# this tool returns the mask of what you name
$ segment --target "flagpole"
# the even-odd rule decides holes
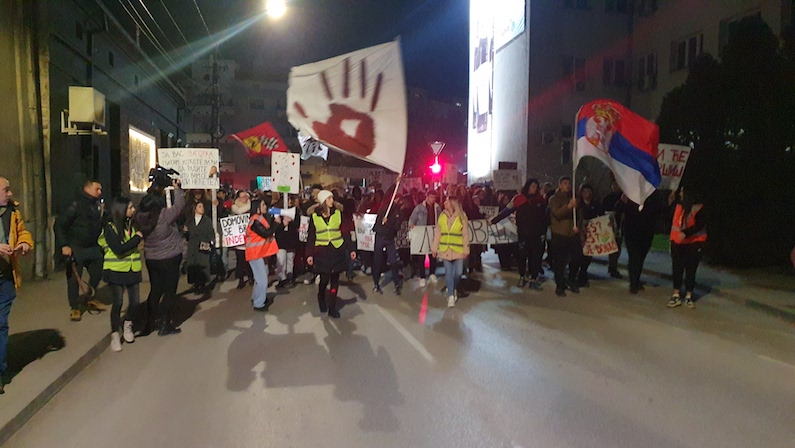
[[[402,176],[402,174],[398,176],[392,196],[391,200],[389,204],[386,212],[384,216],[382,224],[386,221],[388,217],[395,199],[397,192],[399,188]]]

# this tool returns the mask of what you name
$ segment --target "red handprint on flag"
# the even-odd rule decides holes
[[[354,108],[352,103],[361,103],[366,99],[367,87],[366,64],[364,59],[360,63],[360,99],[351,98],[351,73],[349,59],[344,59],[343,64],[343,85],[341,102],[336,102],[328,82],[325,72],[321,72],[320,77],[327,98],[330,102],[329,107],[331,115],[325,123],[313,120],[312,127],[318,140],[360,157],[365,157],[372,154],[376,146],[375,131],[375,122],[369,114]],[[383,73],[379,73],[376,78],[375,87],[368,112],[374,112],[378,104],[383,78]],[[344,130],[342,125],[347,122],[352,122],[356,124],[353,136]],[[295,102],[293,107],[305,118],[309,118],[301,103]]]

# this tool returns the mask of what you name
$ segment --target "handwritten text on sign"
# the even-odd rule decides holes
[[[486,219],[468,221],[469,241],[470,245],[475,244],[490,244],[494,245],[514,243],[518,241],[517,229],[515,223],[511,220],[507,219],[495,224],[490,224]],[[410,231],[411,245],[411,253],[414,255],[422,255],[431,253],[431,248],[434,236],[435,226],[416,226]]]
[[[158,152],[158,163],[165,168],[173,169],[180,173],[179,178],[184,189],[219,189],[219,156],[218,149],[202,148],[160,148]]]
[[[300,216],[300,223],[298,231],[299,235],[299,242],[307,242],[308,238],[309,224],[309,216]]]
[[[378,215],[372,214],[364,214],[366,215],[356,217],[355,222],[356,232],[357,250],[374,251],[375,241],[375,233],[373,229]]]
[[[676,190],[678,187],[686,167],[689,157],[691,149],[689,146],[684,146],[665,144],[658,144],[658,155],[657,159],[661,171],[662,179],[658,189],[671,190]]]
[[[583,255],[588,256],[607,255],[618,252],[618,248],[613,231],[613,226],[610,215],[606,215],[589,220],[587,223],[584,236],[585,240],[583,244]]]
[[[246,230],[249,222],[250,216],[249,214],[243,214],[241,215],[236,215],[220,219],[222,237],[223,239],[223,247],[232,247],[244,245],[245,241]]]

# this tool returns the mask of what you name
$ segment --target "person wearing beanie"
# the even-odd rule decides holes
[[[308,265],[313,267],[315,274],[319,274],[320,278],[318,293],[318,305],[321,313],[328,313],[328,317],[340,318],[337,308],[337,295],[340,273],[345,272],[347,267],[348,258],[354,259],[356,254],[352,246],[350,234],[341,231],[343,206],[334,200],[333,194],[327,190],[322,190],[317,194],[318,204],[308,210],[310,218],[308,236],[306,247],[306,261]]]

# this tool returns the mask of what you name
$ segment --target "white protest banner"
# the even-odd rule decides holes
[[[402,249],[411,248],[410,244],[409,225],[408,220],[401,223],[400,228],[397,233],[395,239],[395,245],[397,249]]]
[[[250,216],[249,214],[243,214],[239,215],[235,215],[220,219],[221,231],[223,241],[222,243],[223,247],[232,247],[244,245],[245,241],[246,230],[249,222]]]
[[[357,250],[374,251],[375,241],[375,233],[373,229],[378,215],[372,214],[364,214],[366,215],[354,217],[357,240]]]
[[[479,209],[480,213],[484,215],[484,219],[490,221],[499,214],[499,206],[480,206]]]
[[[300,185],[300,158],[299,154],[274,152],[272,156],[271,178],[272,178],[271,186],[273,192],[273,190],[283,193],[288,193],[295,194],[299,193]]]
[[[431,252],[434,236],[435,226],[416,226],[409,231],[411,255],[423,255],[430,254]]]
[[[489,224],[491,223],[484,219],[481,220],[472,220],[468,221],[470,244],[479,244],[484,245],[489,244],[493,245],[506,244],[518,242],[518,235],[516,226],[514,221],[510,219],[506,219],[496,224]]]
[[[271,191],[272,185],[272,178],[269,176],[257,176],[257,188],[261,191]]]
[[[300,224],[298,229],[299,237],[299,242],[305,242],[308,240],[309,222],[310,217],[306,216],[300,216]]]
[[[455,164],[445,163],[443,168],[443,172],[442,183],[453,184],[458,184],[458,166]]]
[[[402,189],[410,194],[412,189],[416,189],[419,193],[420,192],[424,191],[424,186],[422,180],[422,178],[418,177],[413,177],[409,178],[405,178],[401,180],[401,189]]]
[[[618,248],[613,231],[613,224],[611,219],[611,215],[604,215],[588,221],[584,232],[583,255],[588,256],[607,255],[618,252]]]
[[[218,149],[204,148],[159,148],[158,153],[158,162],[162,167],[173,169],[180,173],[179,178],[184,189],[219,189],[219,154]]]
[[[522,187],[522,176],[519,170],[493,170],[493,189],[496,191],[519,191]]]
[[[678,187],[686,167],[691,150],[689,146],[674,145],[666,144],[658,144],[658,155],[657,159],[660,169],[662,177],[661,184],[656,188],[664,190],[676,190]]]

